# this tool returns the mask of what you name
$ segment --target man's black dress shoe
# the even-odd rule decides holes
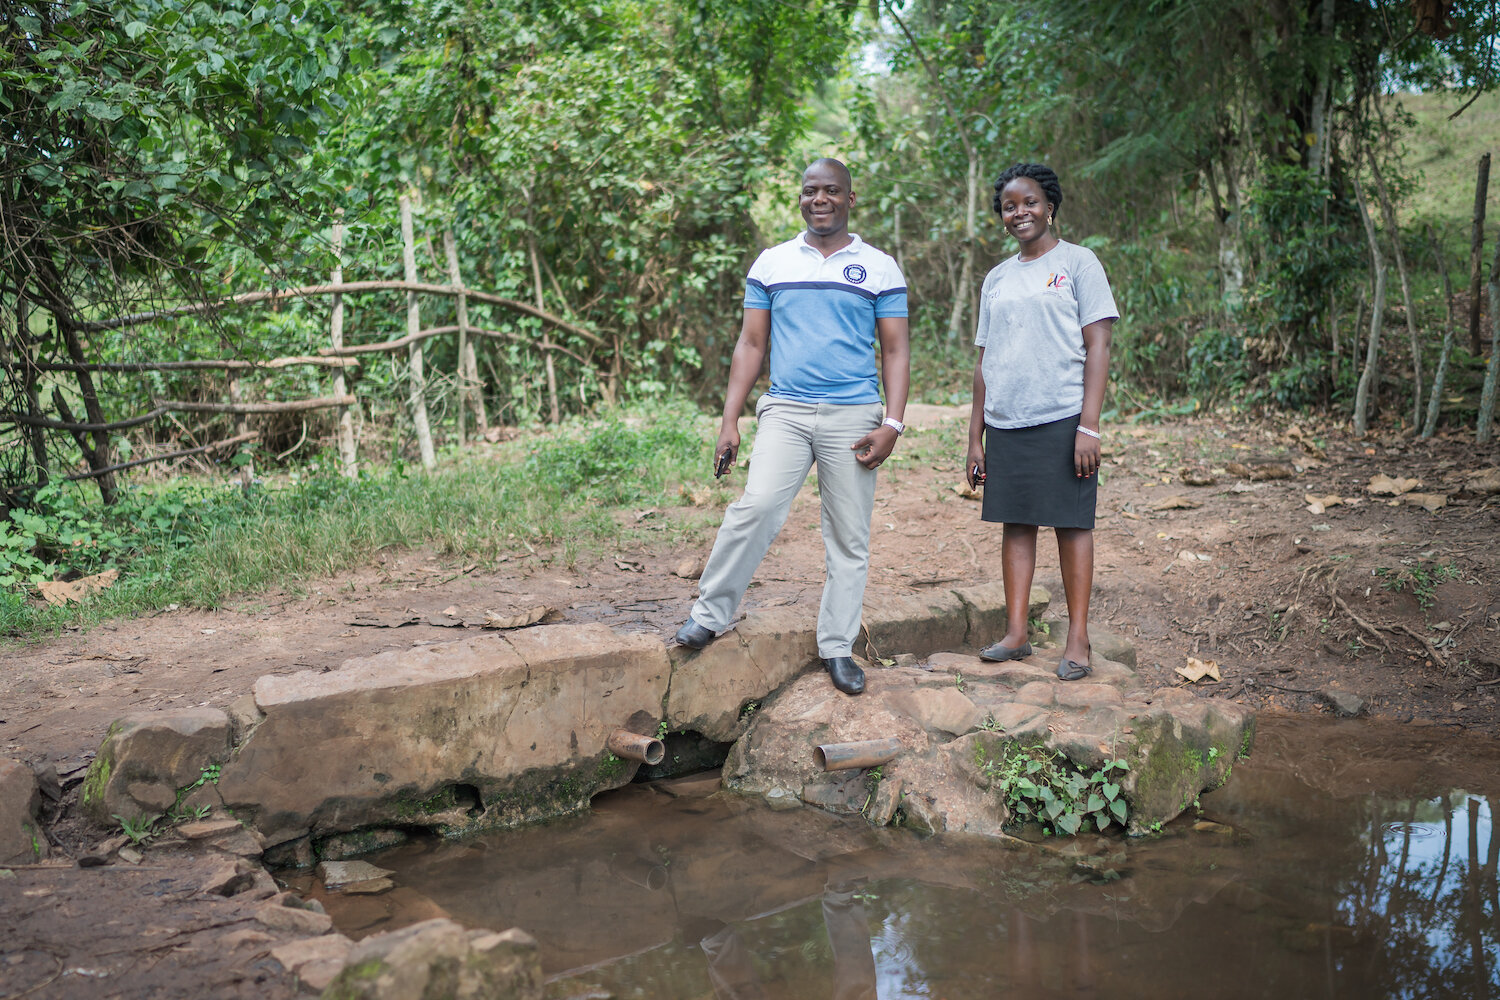
[[[716,633],[700,625],[694,620],[690,618],[677,632],[674,640],[679,644],[694,649],[702,649],[717,637]]]
[[[850,656],[822,658],[823,666],[829,674],[836,689],[851,696],[861,694],[865,688],[865,676],[863,671]]]

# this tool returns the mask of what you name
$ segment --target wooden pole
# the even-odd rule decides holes
[[[1440,404],[1455,335],[1455,323],[1453,290],[1442,249],[1430,225],[1426,230],[1443,284],[1446,307],[1445,312],[1446,320],[1444,334],[1430,392],[1425,423],[1421,432],[1421,438],[1430,438],[1434,435],[1439,415]]]
[[[458,434],[460,442],[465,441],[466,417],[466,406],[472,405],[476,415],[476,432],[481,438],[488,431],[483,399],[483,386],[479,379],[474,345],[470,335],[467,308],[467,295],[463,288],[454,232],[451,227],[444,231],[444,247],[451,285],[461,290],[456,299],[458,334],[458,382],[460,389],[458,405]]]
[[[28,412],[34,416],[41,416],[40,394],[37,378],[37,370],[32,353],[30,331],[30,305],[23,291],[16,299],[14,319],[16,327],[13,352],[5,344],[0,344],[0,357],[8,361],[12,352],[22,367],[24,391]],[[30,442],[38,479],[43,485],[49,481],[48,460],[44,428],[31,426],[27,431]]]
[[[239,476],[242,488],[248,489],[251,485],[254,477],[254,462],[252,453],[248,449],[241,452],[246,459],[239,469]],[[248,441],[254,436],[249,433],[247,415],[241,412],[235,412],[235,439],[242,441]],[[229,397],[232,405],[239,406],[242,402],[239,378],[235,376],[230,378],[228,382]]]
[[[1497,381],[1500,376],[1500,350],[1496,349],[1500,342],[1500,239],[1496,239],[1495,259],[1491,263],[1489,280],[1487,286],[1491,318],[1491,351],[1481,396],[1476,434],[1476,444],[1488,444],[1492,438]]]
[[[352,479],[358,476],[357,453],[353,431],[352,413],[348,407],[340,407],[338,411],[337,432],[338,445],[343,475]],[[332,238],[334,264],[331,275],[331,283],[336,286],[343,284],[342,254],[344,235],[344,227],[341,210],[338,219],[333,223]],[[344,296],[340,293],[333,296],[330,324],[331,347],[338,352],[343,346],[344,308]],[[338,368],[333,379],[333,395],[339,397],[346,395],[346,383],[343,368]]]
[[[429,470],[435,468],[436,462],[425,397],[425,381],[423,348],[421,340],[413,340],[408,348],[410,396],[409,403],[423,466]],[[406,281],[414,283],[418,281],[416,264],[411,202],[408,194],[403,193],[399,198],[400,223],[403,246],[403,258]],[[417,292],[408,292],[407,319],[408,337],[420,332],[420,306]]]
[[[527,231],[528,245],[533,273],[536,308],[539,312],[544,310],[543,288],[538,250],[536,245],[531,194],[529,188],[526,193],[527,199]],[[561,419],[554,362],[550,350],[544,354],[544,363],[550,406],[550,423],[559,424]],[[544,329],[542,344],[543,349],[550,347],[550,338]]]
[[[1381,254],[1372,219],[1359,180],[1355,177],[1353,182],[1369,245],[1375,285],[1372,297],[1372,311],[1365,366],[1358,383],[1353,418],[1353,430],[1356,437],[1363,437],[1367,432],[1371,394],[1378,395],[1378,370],[1379,350],[1386,284],[1386,267]]]
[[[1482,264],[1487,195],[1492,154],[1485,152],[1479,159],[1472,223],[1470,271],[1470,307],[1468,321],[1468,328],[1471,354],[1478,358],[1481,350],[1480,331]]]

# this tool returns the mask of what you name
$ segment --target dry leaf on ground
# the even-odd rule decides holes
[[[680,493],[693,507],[701,507],[709,505],[713,500],[713,492],[711,488],[692,488],[685,484],[680,487]]]
[[[1430,512],[1434,512],[1446,506],[1448,499],[1447,495],[1434,493],[1406,493],[1400,498],[1408,504],[1422,507]]]
[[[1200,487],[1212,486],[1216,483],[1216,479],[1210,470],[1203,467],[1183,467],[1179,472],[1179,477],[1185,485]]]
[[[1164,511],[1177,509],[1188,510],[1200,508],[1201,504],[1197,501],[1181,495],[1172,495],[1156,502],[1152,506],[1153,511]]]
[[[963,498],[968,499],[982,500],[984,492],[972,489],[965,483],[959,483],[953,487],[953,492]]]
[[[1263,463],[1251,466],[1236,462],[1226,463],[1225,469],[1228,473],[1237,477],[1254,481],[1277,480],[1290,479],[1296,474],[1291,465],[1272,463]]]
[[[1378,474],[1372,477],[1367,488],[1369,492],[1376,495],[1397,496],[1411,491],[1422,484],[1419,479],[1411,478],[1393,478],[1384,474]]]
[[[47,581],[38,585],[38,591],[47,603],[54,605],[62,605],[80,600],[91,594],[109,587],[118,579],[118,570],[112,569],[72,581]]]
[[[528,610],[506,616],[492,611],[486,611],[483,627],[491,629],[513,629],[550,621],[560,620],[561,615],[556,609],[546,606],[537,606]]]
[[[1209,677],[1215,682],[1223,680],[1216,661],[1211,660],[1205,661],[1190,657],[1186,660],[1186,665],[1175,668],[1175,672],[1185,678],[1188,683],[1195,683],[1205,677]]]
[[[643,572],[644,566],[638,561],[615,558],[614,564],[618,570],[626,572]]]
[[[1465,489],[1470,492],[1487,495],[1500,493],[1500,468],[1492,467],[1465,474]]]
[[[1177,555],[1177,560],[1188,565],[1193,565],[1199,562],[1204,562],[1211,561],[1211,556],[1204,553],[1199,553],[1184,549],[1179,551]]]
[[[1330,494],[1320,497],[1307,493],[1304,498],[1310,512],[1314,514],[1321,514],[1331,507],[1345,504],[1345,499],[1336,494]]]

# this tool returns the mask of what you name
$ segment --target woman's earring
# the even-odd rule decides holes
[[[1053,224],[1053,215],[1049,214],[1048,225],[1050,228]]]

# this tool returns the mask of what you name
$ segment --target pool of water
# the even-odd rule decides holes
[[[540,940],[550,998],[647,998],[651,1000],[865,998],[1121,997],[1500,998],[1500,840],[1494,836],[1493,807],[1500,802],[1500,746],[1444,729],[1270,717],[1261,721],[1254,756],[1238,765],[1230,781],[1156,836],[1133,841],[1095,836],[1025,847],[951,836],[928,839],[806,809],[776,812],[693,781],[635,786],[597,799],[588,817],[456,843],[411,843],[368,859],[395,872],[396,889],[376,896],[319,894],[341,930],[356,937],[444,914],[473,927],[525,929]]]

